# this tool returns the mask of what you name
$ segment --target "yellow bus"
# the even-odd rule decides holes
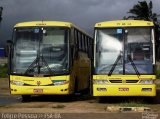
[[[13,32],[13,36],[12,41],[9,41],[10,45],[9,46],[10,50],[9,51],[9,60],[10,90],[11,94],[16,95],[22,95],[23,100],[27,100],[31,95],[67,95],[84,90],[89,88],[90,76],[90,60],[88,57],[88,49],[89,45],[92,41],[92,38],[86,33],[71,23],[67,22],[55,21],[34,21],[30,22],[17,23],[14,27]]]
[[[156,96],[156,86],[154,82],[156,78],[155,71],[155,37],[154,24],[148,21],[134,20],[116,20],[114,21],[108,21],[97,23],[95,24],[94,45],[94,50],[93,75],[92,79],[93,91],[93,96],[147,96],[152,97]]]

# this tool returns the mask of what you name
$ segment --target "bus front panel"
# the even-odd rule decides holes
[[[11,75],[10,78],[10,86],[11,94],[24,95],[44,95],[48,94],[61,95],[66,95],[72,93],[73,91],[70,85],[74,83],[71,83],[70,76],[61,76],[43,77],[35,77],[17,76]]]
[[[96,96],[156,96],[156,85],[154,84],[155,76],[154,66],[155,66],[154,32],[153,27],[143,26],[145,27],[127,27],[123,27],[101,28],[95,28],[94,55],[94,60],[93,91],[93,95]]]
[[[144,75],[139,77],[132,75],[125,75],[110,76],[110,77],[103,75],[94,75],[93,78],[93,96],[156,96],[156,85],[154,84],[155,76],[153,75]]]

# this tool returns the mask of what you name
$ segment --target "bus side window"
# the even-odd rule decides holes
[[[81,34],[82,33],[78,32],[78,38],[79,46],[79,50],[82,50],[82,43],[80,42],[82,42],[81,38]]]
[[[78,50],[80,50],[80,41],[79,43],[80,36],[78,31],[77,33],[77,37],[78,35],[77,40]]]
[[[77,31],[78,30],[74,29],[74,34],[75,42],[73,42],[77,45],[78,44],[78,40]]]
[[[86,41],[87,43],[87,53],[89,53],[89,36]]]
[[[84,51],[84,35],[82,33],[82,51]]]
[[[86,44],[85,39],[86,41],[86,36],[84,34],[83,39],[83,51],[86,52]]]
[[[78,51],[79,47],[78,42],[78,32],[75,28],[74,30],[74,40],[75,38],[74,47],[74,57],[77,58],[78,56]]]
[[[88,37],[86,35],[85,40],[85,52],[87,52],[88,46],[87,41]]]

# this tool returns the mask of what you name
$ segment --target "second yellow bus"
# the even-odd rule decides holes
[[[94,57],[93,70],[94,68],[92,80],[93,84],[92,83],[93,89],[93,96],[147,96],[152,97],[156,96],[156,86],[154,82],[156,78],[155,71],[155,35],[154,26],[153,22],[137,20],[119,20],[115,21],[108,21],[96,23],[95,27],[94,42]]]

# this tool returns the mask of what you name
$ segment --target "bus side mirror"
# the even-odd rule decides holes
[[[11,49],[11,48],[13,44],[14,43],[10,40],[7,40],[6,47],[6,55],[9,56]]]
[[[10,63],[11,55],[11,51],[13,44],[14,43],[10,40],[7,40],[6,50],[6,54],[8,58],[8,75],[10,75],[11,69],[11,61]]]
[[[12,40],[7,40],[7,45],[12,45],[13,44]]]

